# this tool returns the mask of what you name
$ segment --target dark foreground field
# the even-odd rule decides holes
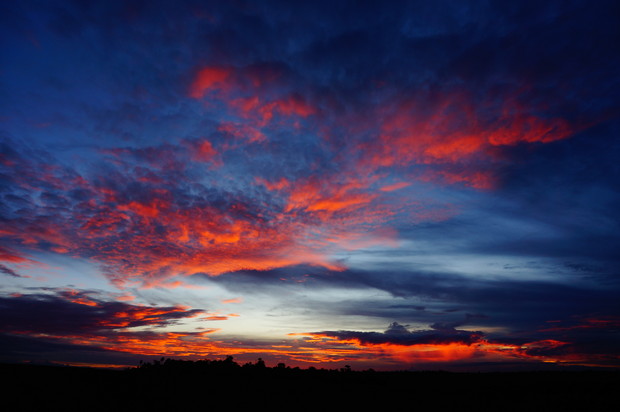
[[[222,361],[208,363],[168,361],[160,364],[149,364],[141,368],[120,370],[24,365],[0,365],[5,402],[13,404],[10,411],[61,410],[112,411],[151,410],[251,410],[255,409],[307,411],[356,410],[408,410],[415,411],[441,409],[456,410],[531,411],[595,411],[618,410],[620,371],[476,373],[423,372],[390,372],[292,369],[284,366],[270,368],[259,365],[239,365]]]

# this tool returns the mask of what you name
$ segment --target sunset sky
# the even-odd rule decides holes
[[[390,370],[506,370],[575,367],[620,367],[620,8],[615,1],[297,1],[3,1],[0,7],[0,361],[123,366],[157,358],[218,359],[231,354],[239,364],[263,358],[270,367],[282,361],[290,366]]]

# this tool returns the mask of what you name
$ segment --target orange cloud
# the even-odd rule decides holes
[[[81,305],[92,306],[94,307],[99,306],[99,302],[89,297],[86,293],[72,289],[67,289],[60,292],[59,295],[63,296],[67,300],[73,303],[76,303]]]
[[[473,358],[478,352],[478,343],[449,342],[439,343],[401,344],[385,342],[375,343],[364,342],[357,338],[339,338],[319,333],[309,334],[291,334],[295,336],[305,336],[304,343],[318,346],[321,351],[327,354],[332,351],[336,354],[341,356],[347,353],[352,360],[358,355],[368,358],[385,359],[390,359],[400,362],[412,363],[421,362],[448,362]]]
[[[123,302],[136,300],[135,299],[136,297],[130,294],[125,294],[123,295],[118,296],[117,295],[116,300]]]
[[[389,192],[398,190],[411,185],[411,182],[399,182],[381,187],[380,190],[385,192]]]
[[[465,361],[471,359],[501,361],[513,361],[517,359],[524,361],[561,363],[581,365],[597,365],[604,366],[607,359],[594,355],[572,351],[558,352],[554,349],[570,346],[570,343],[551,339],[535,341],[521,344],[493,342],[482,339],[469,343],[458,342],[403,344],[385,342],[377,343],[364,342],[357,338],[340,338],[320,333],[295,333],[289,335],[303,337],[301,345],[307,348],[314,347],[317,354],[316,359],[323,362],[331,358],[353,362],[367,359],[379,364],[383,360],[390,360],[400,363],[436,363]]]

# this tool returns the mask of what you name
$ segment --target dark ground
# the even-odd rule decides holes
[[[307,411],[356,410],[409,410],[414,411],[440,409],[455,410],[529,411],[605,411],[619,410],[620,386],[620,371],[524,372],[478,373],[425,372],[390,372],[292,369],[284,366],[270,368],[255,364],[238,365],[234,362],[216,361],[188,362],[169,360],[161,363],[147,364],[140,368],[122,370],[26,365],[0,365],[4,398],[14,404],[7,411],[69,410],[91,411],[222,410],[236,410],[257,409]]]

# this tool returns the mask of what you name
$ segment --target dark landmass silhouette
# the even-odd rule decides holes
[[[20,364],[2,364],[0,368],[4,383],[5,397],[17,401],[11,411],[56,410],[87,410],[91,411],[128,410],[178,410],[185,408],[204,410],[225,408],[235,410],[255,409],[317,411],[352,409],[367,410],[415,410],[435,408],[506,411],[604,410],[616,402],[620,371],[487,372],[479,373],[430,371],[413,372],[409,371],[381,372],[372,370],[356,371],[347,366],[340,369],[292,368],[282,363],[270,368],[259,358],[258,362],[240,365],[229,357],[223,360],[207,360],[193,361],[166,359],[142,363],[138,367],[121,370]]]

